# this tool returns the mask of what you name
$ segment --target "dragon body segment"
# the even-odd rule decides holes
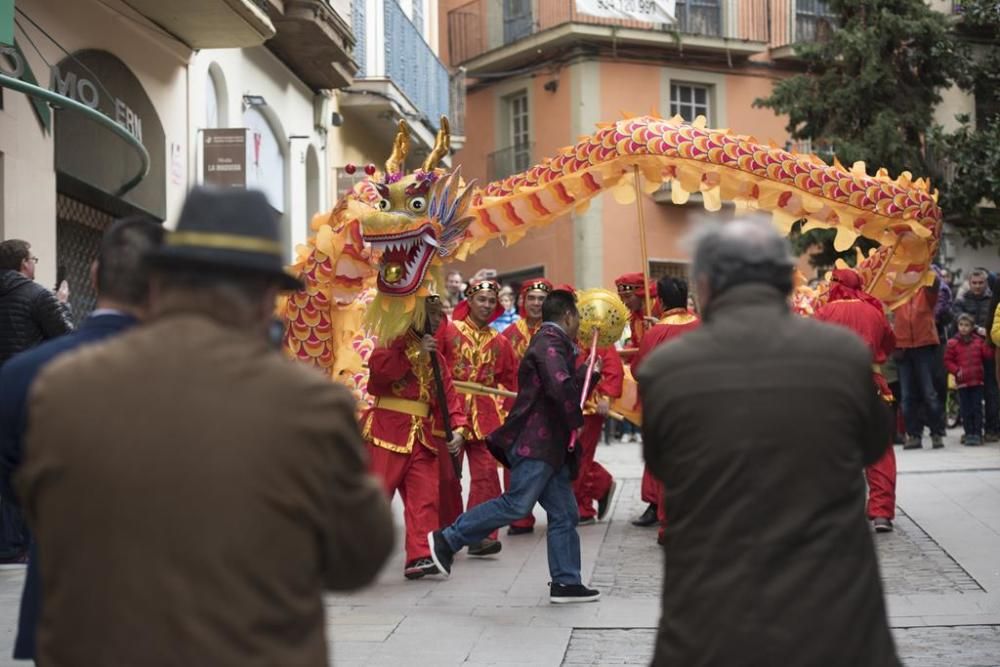
[[[459,172],[436,168],[436,162],[447,150],[447,121],[443,121],[436,148],[420,170],[402,171],[409,138],[403,123],[384,173],[373,170],[328,214],[314,219],[315,233],[290,269],[303,277],[306,289],[288,297],[281,310],[288,324],[285,341],[289,355],[317,366],[335,377],[353,378],[362,372],[364,352],[378,340],[390,341],[412,326],[423,327],[423,297],[442,292],[441,267],[448,256],[464,260],[494,238],[513,244],[533,229],[586,206],[591,198],[610,189],[622,204],[634,199],[634,178],[641,178],[642,189],[649,194],[669,182],[673,203],[685,204],[691,192],[701,192],[706,210],[719,210],[723,201],[733,201],[740,208],[769,212],[775,224],[787,232],[797,220],[806,219],[803,229],[836,228],[836,248],[847,249],[860,234],[881,245],[856,265],[869,291],[893,308],[930,281],[926,272],[940,242],[941,212],[927,182],[905,173],[893,180],[882,170],[870,176],[861,162],[848,169],[836,162],[829,166],[814,156],[794,154],[724,130],[705,129],[703,118],[693,123],[642,116],[600,125],[597,131],[521,173],[481,187],[463,183]]]

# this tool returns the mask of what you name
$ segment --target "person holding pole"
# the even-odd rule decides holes
[[[685,333],[698,328],[701,322],[697,315],[690,311],[688,305],[688,284],[684,279],[667,276],[662,276],[657,283],[657,295],[664,312],[658,323],[649,330],[633,359],[631,366],[634,374],[638,374],[645,359],[658,347]],[[659,523],[658,542],[663,543],[666,520],[662,485],[651,473],[648,466],[644,466],[642,487],[645,501],[646,488],[655,489],[655,519]],[[641,517],[632,523],[640,527],[648,525]]]
[[[510,341],[518,366],[523,358],[531,340],[542,324],[542,305],[546,297],[553,289],[553,284],[545,278],[530,279],[521,286],[518,303],[520,319],[507,327],[501,334]],[[507,531],[508,536],[532,533],[534,529],[535,517],[530,512],[528,515],[511,523]],[[505,468],[503,474],[504,489],[510,489],[510,470]],[[513,404],[513,399],[508,399],[505,408],[509,411]]]
[[[441,574],[450,575],[455,554],[464,547],[478,543],[497,528],[525,515],[538,501],[548,514],[547,546],[550,575],[550,603],[595,602],[601,593],[582,584],[577,505],[571,484],[575,471],[578,448],[570,450],[571,435],[584,424],[580,405],[586,383],[592,386],[599,380],[601,364],[598,358],[588,379],[586,367],[575,368],[577,352],[575,341],[581,320],[573,295],[559,289],[549,294],[543,305],[543,325],[533,338],[519,368],[517,398],[506,422],[486,439],[490,451],[500,462],[511,469],[511,488],[499,497],[471,508],[450,525],[428,536],[433,561]]]
[[[498,301],[500,286],[493,278],[476,278],[471,281],[466,291],[467,299],[455,308],[453,321],[441,328],[437,335],[443,356],[452,373],[453,379],[465,383],[473,383],[487,389],[496,389],[501,386],[509,390],[517,390],[517,362],[509,341],[489,325],[504,311]],[[503,423],[502,411],[494,395],[480,391],[465,395],[465,411],[468,416],[469,440],[465,443],[464,451],[469,460],[470,480],[468,503],[470,508],[500,495],[501,491],[496,462],[487,449],[485,439]],[[500,552],[502,546],[494,532],[468,550],[471,556],[488,556]]]
[[[431,559],[426,537],[429,531],[440,526],[439,457],[458,454],[468,434],[462,401],[452,386],[451,375],[438,350],[438,342],[433,333],[443,318],[443,305],[439,297],[429,296],[425,304],[431,332],[412,330],[385,346],[374,349],[369,360],[370,375],[366,391],[374,397],[375,403],[361,418],[362,434],[368,447],[370,472],[381,480],[386,494],[390,498],[398,491],[403,501],[406,538],[404,575],[408,580],[438,573]],[[440,400],[432,360],[437,357],[452,437],[446,444],[435,432],[445,431]]]

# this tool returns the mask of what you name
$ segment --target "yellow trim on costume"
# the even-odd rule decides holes
[[[697,321],[698,317],[685,310],[682,312],[677,312],[671,311],[666,314],[659,321],[660,324],[674,325],[682,325]]]
[[[169,233],[165,240],[166,245],[172,246],[198,247],[258,252],[273,254],[282,254],[282,247],[279,242],[269,239],[242,235],[191,231]]]
[[[375,398],[375,407],[420,418],[427,418],[430,414],[430,405],[424,402],[395,397],[380,396]]]

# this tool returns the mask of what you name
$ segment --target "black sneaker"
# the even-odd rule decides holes
[[[502,549],[502,543],[495,539],[487,538],[474,545],[470,545],[468,548],[468,554],[471,556],[475,556],[479,557],[493,555],[499,553]]]
[[[631,522],[633,526],[642,527],[647,527],[655,525],[658,521],[657,516],[657,509],[655,504],[650,503],[641,516]]]
[[[600,592],[595,589],[591,589],[581,584],[567,584],[550,583],[550,603],[557,604],[561,604],[591,602],[597,601],[600,597]]]
[[[422,558],[408,562],[404,568],[404,575],[407,580],[416,580],[428,575],[435,575],[439,573],[438,568],[430,558]]]
[[[587,517],[578,519],[578,526],[596,525],[597,519],[594,517]]]
[[[943,436],[939,435],[931,435],[932,444],[932,448],[935,449],[943,448],[945,446]]]
[[[986,432],[983,440],[987,443],[992,443],[1000,441],[1000,434],[992,432]]]
[[[534,526],[518,526],[510,525],[506,531],[507,535],[513,536],[525,534],[530,534],[534,532]]]
[[[431,558],[438,572],[445,577],[449,577],[454,557],[454,552],[445,539],[441,531],[433,531],[428,534],[428,541],[431,553]]]
[[[894,528],[891,520],[884,517],[877,517],[872,520],[872,525],[876,533],[881,533],[892,532]]]
[[[606,494],[602,498],[598,500],[597,520],[602,520],[605,518],[610,508],[612,500],[616,491],[617,483],[614,479],[611,484]]]
[[[908,435],[905,443],[903,447],[904,450],[920,449],[923,447],[920,436],[910,436]]]

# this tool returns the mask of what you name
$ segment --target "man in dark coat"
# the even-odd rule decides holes
[[[582,585],[577,505],[571,482],[576,472],[576,452],[567,450],[573,430],[583,426],[584,420],[580,404],[587,368],[574,366],[577,354],[575,343],[580,321],[573,293],[556,289],[545,298],[542,310],[543,325],[532,339],[519,367],[517,380],[519,391],[507,420],[486,439],[489,449],[511,472],[511,485],[504,494],[470,509],[449,526],[429,536],[432,557],[441,574],[449,576],[455,552],[484,538],[492,531],[528,514],[537,501],[546,510],[549,524],[547,535],[551,603],[596,601],[600,592]],[[600,364],[595,364],[591,386],[600,379]]]
[[[115,222],[105,233],[92,271],[98,296],[96,309],[77,331],[44,343],[11,358],[0,369],[0,493],[6,498],[13,498],[11,478],[23,459],[24,437],[28,419],[27,402],[29,388],[37,374],[53,359],[74,349],[100,341],[123,332],[138,322],[145,313],[148,290],[148,272],[145,265],[145,255],[160,245],[164,234],[162,226],[148,219],[132,218]],[[35,659],[35,637],[41,597],[37,551],[36,545],[32,544],[26,579],[22,595],[18,631],[14,649],[15,659]]]
[[[35,268],[38,258],[32,255],[30,244],[23,240],[11,239],[0,243],[0,333],[0,364],[18,352],[28,349],[42,342],[69,332],[73,329],[67,310],[56,295],[34,280]]]
[[[738,221],[707,229],[694,250],[693,275],[704,312],[704,326],[655,350],[639,371],[646,462],[664,484],[667,517],[662,612],[653,664],[722,667],[781,665],[785,667],[899,667],[889,628],[874,546],[865,515],[863,467],[878,460],[890,442],[891,421],[872,384],[870,351],[851,331],[791,315],[788,304],[793,268],[786,242],[766,223]]]
[[[302,284],[284,272],[279,220],[261,192],[195,188],[187,198],[176,227],[152,256],[149,321],[120,336],[53,361],[36,377],[31,392],[24,464],[14,481],[39,548],[43,601],[36,640],[39,665],[166,667],[176,665],[325,667],[329,662],[322,592],[357,588],[371,582],[391,552],[394,533],[391,510],[378,482],[368,474],[352,394],[320,373],[284,358],[269,338],[276,295]]]

